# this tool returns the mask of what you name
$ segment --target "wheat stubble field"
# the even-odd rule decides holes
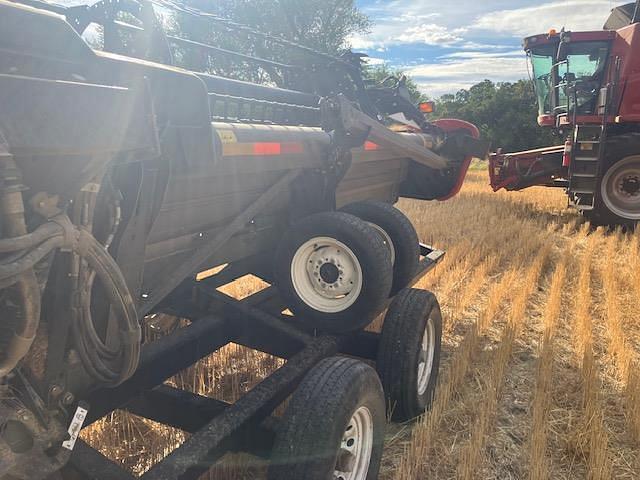
[[[437,479],[640,479],[640,325],[638,303],[640,296],[640,235],[591,229],[575,211],[567,209],[563,192],[538,188],[519,193],[491,194],[485,172],[470,172],[460,196],[444,203],[401,200],[399,207],[412,219],[422,240],[448,251],[445,261],[417,285],[437,293],[445,317],[440,383],[431,411],[412,424],[389,426],[381,480]],[[139,474],[182,442],[186,434],[118,411],[82,434],[95,447]],[[281,360],[231,345],[172,380],[178,386],[231,402],[281,364]],[[229,455],[221,468],[208,474],[210,478],[237,479],[262,478],[266,466],[249,456]],[[230,286],[227,291],[239,297],[261,288],[258,281],[249,279]]]

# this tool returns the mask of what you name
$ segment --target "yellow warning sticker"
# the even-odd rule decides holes
[[[237,139],[234,132],[231,130],[217,130],[218,135],[222,143],[222,144],[226,144],[237,143]]]

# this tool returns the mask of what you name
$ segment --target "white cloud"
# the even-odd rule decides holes
[[[486,56],[466,58],[455,58],[446,60],[442,63],[426,64],[413,67],[405,71],[412,76],[423,92],[432,97],[437,97],[446,93],[451,93],[463,88],[468,88],[485,79],[489,79],[495,82],[515,81],[527,77],[526,57],[522,54],[518,56]]]
[[[347,40],[347,42],[353,50],[370,50],[374,49],[381,48],[379,43],[364,36],[358,34],[350,36]]]
[[[382,65],[386,63],[386,60],[381,58],[372,57],[368,57],[364,59],[367,64],[372,66],[377,65]]]
[[[461,35],[467,30],[463,28],[450,28],[432,21],[440,16],[436,14],[420,14],[412,15],[404,14],[399,16],[395,15],[384,16],[380,18],[374,18],[375,24],[372,32],[367,35],[354,35],[348,40],[353,49],[366,49],[385,48],[396,45],[418,44],[437,45],[450,45],[464,41]]]
[[[504,52],[486,51],[485,52],[479,51],[460,51],[443,55],[439,57],[439,59],[464,58],[470,59],[475,58],[491,58],[510,57],[514,57],[523,58],[523,50],[513,50]]]
[[[573,30],[600,30],[612,7],[626,3],[619,0],[519,0],[457,0],[453,3],[439,0],[378,0],[364,8],[374,21],[373,30],[370,35],[355,38],[354,47],[369,50],[382,47],[390,52],[392,65],[402,68],[412,75],[424,91],[433,97],[466,88],[487,78],[497,82],[512,81],[527,77],[527,68],[524,53],[519,49],[521,37],[563,27]],[[408,58],[403,52],[402,45],[429,45],[429,49],[417,50],[428,59]],[[386,53],[377,53],[377,57],[385,57]]]
[[[461,42],[463,39],[460,35],[465,32],[465,29],[461,29],[450,30],[443,26],[431,23],[432,24],[422,24],[406,28],[404,32],[391,40],[398,44],[408,44],[419,43],[431,45],[448,45]]]
[[[562,2],[557,1],[529,7],[494,11],[486,13],[477,18],[472,28],[481,29],[514,36],[525,36],[545,32],[552,28],[559,29],[564,26],[567,30],[600,30],[608,15],[612,5],[609,0],[567,0]]]
[[[473,41],[468,41],[458,46],[466,50],[479,50],[484,51],[488,50],[492,51],[503,50],[511,48],[510,46],[501,45],[485,43],[480,43]]]
[[[507,0],[459,0],[455,2],[444,2],[433,0],[394,0],[386,2],[378,2],[364,9],[375,21],[370,35],[353,37],[352,44],[355,49],[371,49],[382,46],[424,43],[428,45],[447,46],[455,45],[469,49],[482,50],[494,48],[491,44],[491,37],[519,37],[547,31],[551,28],[559,29],[563,26],[573,30],[596,30],[601,28],[612,7],[626,2],[606,0],[555,0],[540,4],[530,0],[520,1],[521,8],[513,8],[514,2]]]

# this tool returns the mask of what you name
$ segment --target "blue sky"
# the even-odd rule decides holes
[[[361,9],[374,23],[368,35],[356,35],[350,39],[354,51],[366,52],[371,58],[370,63],[385,63],[404,70],[414,78],[424,92],[432,97],[466,88],[486,78],[496,81],[513,81],[527,76],[526,61],[520,42],[524,36],[546,32],[551,28],[573,30],[600,30],[612,7],[629,2],[605,0],[562,0],[548,1],[464,0],[447,1],[423,0],[355,0]]]

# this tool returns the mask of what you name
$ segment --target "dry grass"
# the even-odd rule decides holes
[[[411,424],[390,426],[380,479],[384,480],[447,479],[640,479],[640,380],[639,376],[640,330],[637,301],[640,296],[640,235],[589,229],[576,212],[567,209],[563,192],[536,188],[520,193],[491,193],[484,172],[471,172],[460,196],[445,203],[401,200],[399,207],[412,218],[422,240],[448,251],[445,261],[417,285],[434,291],[440,300],[445,320],[440,384],[431,411]],[[118,411],[83,434],[88,441],[139,474],[182,442],[187,434]],[[232,344],[172,380],[175,385],[231,402],[281,364],[280,360]],[[225,479],[264,479],[264,463],[246,456],[229,456],[223,466],[208,477]],[[230,286],[226,292],[240,298],[262,287],[254,278]]]
[[[549,471],[547,450],[548,432],[548,422],[552,382],[554,355],[554,346],[556,330],[556,323],[560,313],[562,296],[566,273],[565,259],[563,256],[555,270],[549,290],[549,294],[543,317],[543,337],[539,355],[534,396],[532,407],[532,425],[529,448],[530,460],[530,480],[542,480],[549,477]]]

